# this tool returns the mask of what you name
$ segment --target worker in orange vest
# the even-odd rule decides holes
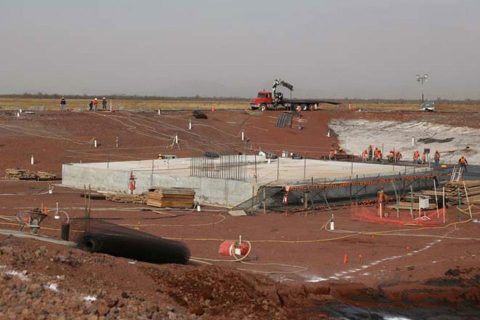
[[[467,172],[467,168],[468,162],[466,158],[462,155],[458,161],[459,166],[462,168],[463,168],[464,172]]]
[[[418,150],[415,150],[413,156],[413,161],[414,163],[418,163],[420,158],[420,154]]]
[[[382,153],[380,149],[376,148],[375,149],[375,153],[374,151],[375,159],[376,161],[380,162],[382,159]]]

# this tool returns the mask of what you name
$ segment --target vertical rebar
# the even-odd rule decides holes
[[[277,158],[277,176],[276,180],[279,180],[279,172],[280,158]]]
[[[153,185],[153,181],[154,165],[154,159],[152,159],[151,173],[150,186],[152,189]]]
[[[254,157],[255,165],[255,183],[257,183],[257,166],[256,153]]]
[[[306,177],[306,154],[304,157],[304,171],[303,178],[305,181]]]

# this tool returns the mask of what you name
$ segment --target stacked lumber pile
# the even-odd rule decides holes
[[[470,180],[468,181],[453,181],[448,183],[445,188],[447,202],[454,204],[458,204],[459,196],[462,204],[466,204],[467,203],[465,191],[465,187],[466,187],[470,203],[473,204],[480,204],[480,180]]]
[[[193,189],[185,188],[171,188],[167,189],[159,189],[148,193],[147,200],[147,206],[159,207],[164,208],[164,207],[177,208],[192,208],[194,205],[194,199],[195,193]]]
[[[6,173],[5,177],[8,179],[17,180],[35,180],[37,177],[36,173],[32,171],[25,169],[5,169]]]
[[[398,209],[401,210],[411,210],[409,209],[415,210],[419,210],[419,205],[418,200],[414,202],[400,201],[398,204]],[[437,208],[436,204],[432,203],[429,203],[429,208],[426,210],[433,210]],[[393,204],[391,205],[387,205],[387,208],[393,209],[397,209],[397,204]]]
[[[480,204],[480,180],[472,180],[468,181],[454,181],[450,182],[445,185],[445,200],[448,206],[456,206],[459,202],[459,198],[462,205],[467,204],[467,201],[465,189],[466,188],[469,198],[470,204]],[[436,209],[435,198],[435,190],[423,190],[413,194],[413,200],[409,194],[399,204],[398,209],[403,210],[401,209],[409,210],[413,203],[412,210],[418,210],[419,204],[418,204],[420,196],[429,196],[430,200],[429,209]],[[437,188],[436,196],[441,202],[442,194],[442,188]],[[396,209],[398,205],[394,204],[395,205],[387,205],[388,208]]]
[[[146,195],[142,194],[135,194],[131,195],[131,194],[116,193],[114,194],[109,194],[105,195],[105,199],[108,200],[115,202],[124,203],[145,204],[146,202]]]
[[[39,171],[35,174],[37,175],[37,180],[41,181],[45,181],[54,180],[57,178],[56,175],[52,174],[48,172],[43,171]]]
[[[17,180],[34,180],[45,181],[54,180],[57,178],[56,175],[47,172],[41,171],[36,172],[25,169],[5,169],[6,175],[4,176],[8,179]]]

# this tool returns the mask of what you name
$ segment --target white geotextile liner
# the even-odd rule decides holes
[[[438,149],[441,154],[441,162],[456,163],[461,155],[465,155],[470,164],[480,164],[480,155],[479,151],[480,139],[480,129],[465,127],[457,127],[420,121],[411,121],[407,122],[391,121],[349,120],[337,120],[330,121],[329,127],[338,135],[340,145],[349,153],[359,155],[370,145],[381,148],[383,144],[384,157],[391,149],[400,150],[403,156],[403,160],[412,160],[413,152],[415,150],[422,152],[424,148],[430,148],[432,159],[434,151]],[[428,139],[447,140],[443,142],[437,141],[425,143],[420,139]],[[412,146],[412,138],[415,138],[415,146]]]

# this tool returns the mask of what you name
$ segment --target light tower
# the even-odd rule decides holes
[[[421,88],[422,100],[421,98],[422,104],[424,101],[424,84],[428,79],[428,74],[425,74],[422,76],[418,74],[417,73],[416,78],[417,82],[421,83]]]

